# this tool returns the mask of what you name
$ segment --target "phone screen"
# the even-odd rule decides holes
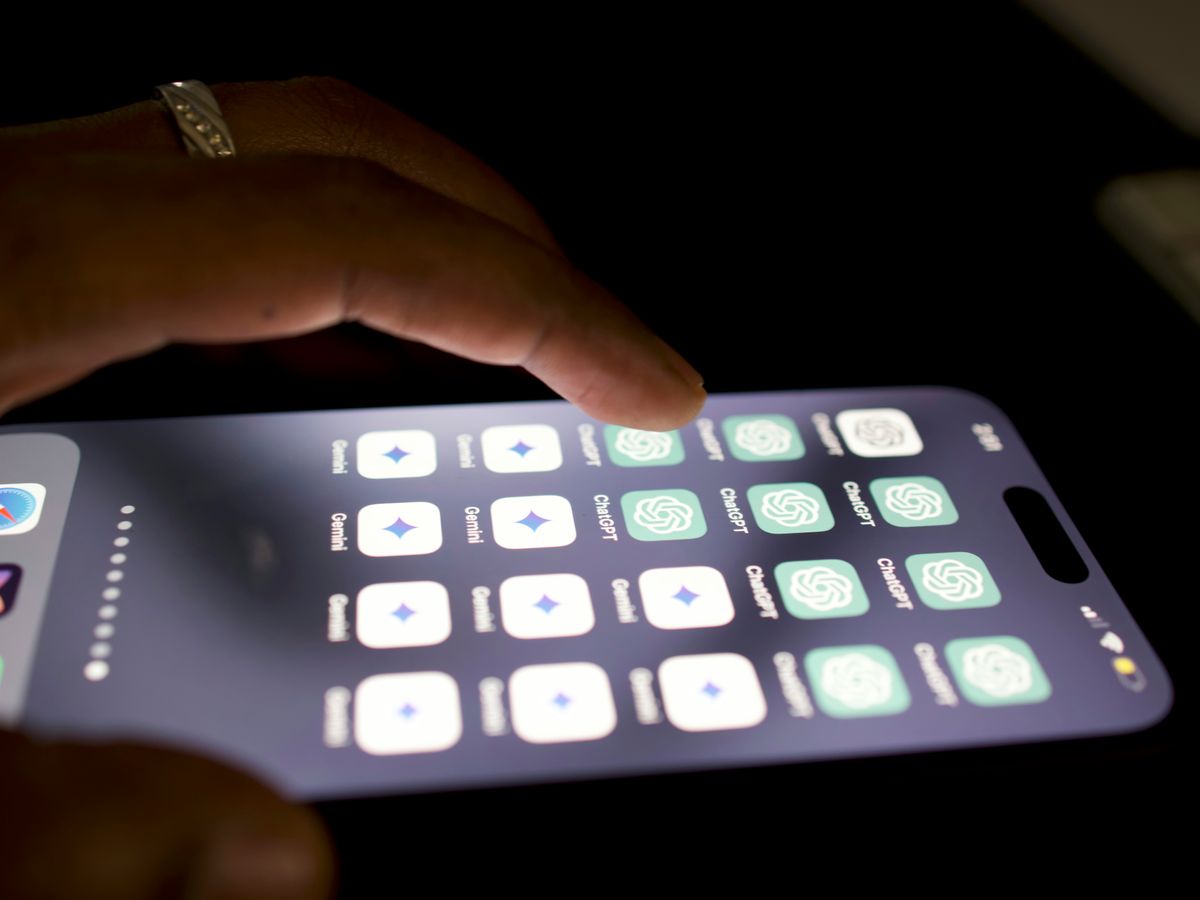
[[[714,395],[698,419],[675,432],[655,433],[602,425],[562,401],[6,427],[0,438],[0,718],[38,734],[152,739],[208,752],[249,769],[300,800],[692,770],[977,746],[1135,731],[1162,719],[1172,703],[1168,676],[1002,412],[976,395],[943,387]],[[1053,526],[1038,533],[1021,515],[1031,507]]]

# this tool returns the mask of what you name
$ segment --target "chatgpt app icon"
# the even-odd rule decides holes
[[[923,451],[923,443],[911,418],[902,410],[891,408],[845,410],[837,414],[836,423],[849,450],[857,456],[869,458],[911,456]]]
[[[977,555],[966,552],[943,552],[911,555],[906,561],[906,567],[922,602],[933,609],[945,610],[992,607],[998,604],[1002,596],[984,561]]]
[[[805,454],[805,447],[794,421],[788,416],[776,414],[730,416],[723,420],[722,427],[731,453],[737,459],[750,462],[782,461],[799,459]]]
[[[916,527],[954,524],[958,519],[958,512],[945,487],[938,479],[926,476],[912,476],[895,478],[880,478],[870,481],[870,490],[885,521],[894,526],[903,527]]]
[[[869,603],[865,590],[854,568],[846,561],[834,559],[785,562],[775,566],[775,576],[785,607],[791,615],[803,619],[816,619],[861,616],[868,611]]]
[[[838,718],[851,718],[899,714],[906,710],[911,702],[909,692],[893,656],[887,649],[876,645],[855,645],[819,648],[805,655],[805,668],[819,706],[825,714]]]
[[[662,541],[695,539],[703,536],[707,530],[706,522],[697,495],[682,488],[628,492],[621,497],[621,505],[627,530],[631,537],[640,541]]]
[[[603,430],[609,458],[615,465],[625,467],[667,466],[681,463],[686,458],[679,431],[655,432],[609,425]]]
[[[822,489],[812,483],[788,483],[754,485],[747,492],[753,516],[759,528],[767,533],[782,534],[829,531],[835,522]]]
[[[1045,701],[1051,695],[1051,685],[1034,652],[1026,642],[1014,636],[996,636],[952,640],[945,646],[945,656],[963,695],[974,704],[982,706],[994,706],[1037,703]]]

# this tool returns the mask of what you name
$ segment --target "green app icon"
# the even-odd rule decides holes
[[[833,526],[834,520],[824,493],[816,484],[798,483],[766,484],[752,486],[747,493],[754,518],[759,528],[767,533],[782,534],[829,531]]]
[[[624,467],[662,466],[679,464],[686,458],[679,431],[657,432],[609,425],[603,430],[609,458],[613,464]]]
[[[954,639],[945,646],[945,654],[961,692],[972,703],[982,706],[994,706],[1044,702],[1051,694],[1050,682],[1031,648],[1021,639],[1011,636]]]
[[[914,527],[952,524],[958,520],[958,513],[943,484],[935,478],[924,476],[913,476],[897,478],[881,478],[870,481],[870,490],[884,519],[891,525],[901,527]]]
[[[703,536],[707,530],[705,519],[697,496],[689,490],[679,489],[667,490],[630,491],[622,496],[621,505],[627,531],[634,539],[642,541],[658,541],[694,539]]]
[[[861,616],[869,609],[869,602],[864,588],[854,568],[845,561],[833,559],[785,562],[775,566],[775,576],[780,594],[789,613],[800,619],[816,619]]]
[[[945,610],[990,607],[999,604],[1001,595],[987,567],[980,557],[966,552],[944,552],[938,553],[916,554],[907,558],[906,567],[922,602],[931,608]]]
[[[750,416],[733,416],[725,418],[722,426],[730,451],[735,458],[745,461],[774,461],[799,459],[805,454],[805,448],[794,421],[787,416],[775,414]]]
[[[818,705],[828,715],[839,718],[850,718],[899,714],[910,706],[910,694],[892,654],[883,647],[875,645],[852,645],[814,649],[805,655],[805,668]]]

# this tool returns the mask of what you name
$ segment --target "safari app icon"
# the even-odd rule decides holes
[[[35,483],[0,484],[0,536],[15,535],[31,531],[39,522],[47,491],[43,485]]]

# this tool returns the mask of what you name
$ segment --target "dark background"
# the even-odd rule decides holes
[[[146,98],[154,84],[192,76],[212,83],[319,73],[344,77],[443,132],[490,163],[538,206],[574,262],[629,303],[700,369],[710,390],[933,383],[975,389],[1008,410],[1081,530],[1171,670],[1178,695],[1173,716],[1150,733],[1121,739],[607,784],[327,806],[351,873],[359,877],[390,852],[391,822],[415,822],[451,833],[465,821],[494,822],[515,805],[592,829],[612,810],[634,810],[639,834],[666,816],[730,823],[751,815],[774,835],[796,826],[797,805],[842,810],[866,802],[902,823],[918,804],[945,837],[959,828],[956,808],[980,794],[1007,798],[1010,815],[1074,834],[1085,828],[1131,837],[1152,827],[1156,809],[1192,781],[1183,724],[1192,717],[1190,630],[1194,589],[1196,326],[1107,236],[1093,216],[1095,193],[1115,175],[1200,163],[1200,149],[1032,16],[1008,4],[951,4],[917,10],[855,9],[786,21],[752,15],[669,19],[602,11],[522,23],[481,23],[471,32],[394,26],[369,49],[331,35],[326,44],[276,42],[246,53],[196,54],[194,48],[142,65],[126,54],[98,66],[51,56],[22,62],[0,107],[0,125],[86,113]],[[521,371],[484,369],[351,327],[304,338],[236,348],[174,348],[106,370],[68,390],[9,414],[5,422],[534,398],[546,391]]]

